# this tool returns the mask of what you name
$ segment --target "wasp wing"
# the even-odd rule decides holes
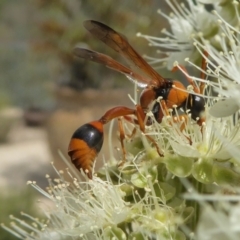
[[[129,43],[126,37],[104,24],[93,20],[89,20],[84,22],[84,27],[94,36],[103,42],[117,52],[119,52],[126,60],[130,61],[130,64],[133,63],[135,67],[145,75],[146,75],[150,78],[148,78],[148,83],[157,87],[160,86],[165,81],[163,77],[158,74],[144,59],[139,55]]]
[[[149,82],[149,80],[134,72],[129,68],[123,65],[112,58],[104,54],[94,51],[93,51],[86,49],[77,47],[73,49],[73,54],[78,57],[95,62],[102,64],[108,67],[109,68],[128,76],[126,77],[135,83],[140,87],[146,87]]]

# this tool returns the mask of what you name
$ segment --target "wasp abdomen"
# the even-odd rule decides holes
[[[98,153],[101,149],[103,142],[103,125],[100,121],[96,121],[84,125],[77,129],[74,133],[71,139],[68,150],[68,153],[71,158],[72,162],[78,170],[83,169],[83,171],[87,174],[89,178],[92,178],[92,169],[93,163]]]

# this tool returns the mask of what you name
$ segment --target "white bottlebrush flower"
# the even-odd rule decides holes
[[[147,178],[146,193],[143,197],[134,186],[128,185],[123,183],[114,185],[110,178],[106,181],[94,176],[92,180],[80,181],[74,178],[72,183],[66,182],[62,177],[53,181],[49,178],[49,187],[47,192],[37,186],[35,182],[27,182],[31,185],[54,203],[54,208],[43,211],[47,219],[44,223],[26,214],[22,214],[33,221],[33,225],[27,224],[21,220],[12,216],[13,223],[11,224],[11,228],[2,225],[6,230],[21,239],[39,239],[43,240],[48,239],[82,239],[113,239],[115,236],[118,239],[127,239],[126,234],[128,230],[124,231],[125,227],[132,221],[131,226],[134,230],[132,237],[136,234],[146,237],[152,236],[158,239],[170,239],[176,235],[183,236],[183,234],[177,231],[177,225],[185,220],[181,218],[181,214],[177,219],[174,208],[168,206],[164,203],[164,193],[160,185],[156,182],[152,182],[152,178],[150,174]],[[132,196],[127,202],[126,198],[126,192]],[[157,197],[159,193],[163,198]],[[191,212],[185,214],[186,218]],[[170,191],[165,190],[169,195]],[[184,208],[184,202],[181,207]]]
[[[172,11],[170,15],[166,15],[163,11],[159,10],[158,12],[167,19],[170,25],[171,32],[165,29],[162,30],[162,34],[166,36],[162,37],[156,37],[140,34],[137,35],[146,38],[149,42],[151,46],[155,46],[159,48],[160,52],[167,53],[167,57],[159,59],[155,58],[149,58],[150,63],[155,64],[162,62],[167,62],[167,66],[170,70],[172,67],[174,62],[177,61],[181,64],[183,64],[186,57],[190,57],[194,62],[200,56],[195,49],[193,43],[192,36],[197,34],[201,32],[209,39],[217,30],[217,26],[214,20],[214,16],[205,9],[203,4],[198,1],[187,0],[187,6],[180,4],[177,0],[171,1],[167,0],[166,3],[168,4]]]
[[[192,175],[199,181],[203,183],[232,184],[236,184],[240,179],[240,177],[227,167],[222,163],[234,158],[236,165],[240,163],[239,159],[236,158],[239,153],[236,149],[240,147],[240,124],[238,123],[238,114],[223,118],[215,118],[208,114],[208,111],[212,104],[212,99],[206,100],[206,119],[202,126],[200,126],[191,119],[191,114],[187,117],[185,116],[181,121],[181,116],[177,116],[178,121],[174,123],[172,116],[165,116],[161,124],[155,123],[148,130],[147,134],[151,134],[152,138],[155,134],[155,138],[158,143],[161,138],[165,139],[160,146],[164,153],[164,157],[162,161],[166,164],[167,169],[176,176],[181,177],[185,177]],[[226,170],[232,176],[232,180],[228,182],[224,182],[219,173]],[[182,123],[185,127],[181,131],[179,130]],[[236,151],[234,153],[233,149],[234,147]]]
[[[194,44],[199,52],[203,54],[203,51],[207,51],[209,55],[208,64],[208,68],[209,72],[216,83],[213,90],[220,95],[216,99],[217,103],[210,109],[210,114],[216,117],[224,117],[229,116],[237,112],[240,108],[240,102],[239,98],[240,86],[239,88],[240,80],[240,36],[239,25],[240,19],[239,12],[239,4],[237,1],[233,1],[232,5],[233,9],[232,11],[233,17],[237,19],[236,24],[237,25],[231,24],[227,21],[216,11],[213,12],[216,17],[219,27],[219,31],[217,35],[210,41],[206,40],[200,33],[197,38],[194,38]]]
[[[54,231],[62,236],[80,237],[85,236],[100,229],[102,229],[109,225],[116,225],[127,220],[130,216],[130,207],[123,199],[123,193],[119,187],[111,185],[103,181],[96,177],[95,181],[81,182],[74,180],[73,184],[70,188],[69,184],[61,180],[58,184],[50,186],[50,194],[45,193],[50,199],[54,201],[56,208],[52,213],[46,213],[50,223]],[[35,184],[34,187],[38,187]]]
[[[38,221],[34,221],[35,227],[30,228],[28,224],[23,225],[20,220],[13,218],[16,223],[12,226],[12,230],[8,228],[6,229],[12,232],[18,237],[23,239],[27,238],[32,239],[54,239],[54,235],[58,239],[65,239],[64,236],[71,237],[76,240],[80,237],[84,237],[81,239],[88,239],[87,236],[94,232],[99,231],[109,225],[115,226],[120,223],[125,221],[129,218],[131,213],[129,204],[123,200],[123,196],[124,192],[117,186],[112,185],[97,178],[93,181],[79,181],[74,178],[71,184],[67,182],[61,176],[61,179],[49,180],[49,187],[47,192],[37,186],[35,182],[27,182],[31,185],[54,203],[55,208],[44,212],[49,222],[45,224],[38,224]],[[31,238],[29,232],[32,229]]]
[[[240,212],[240,208],[239,203],[235,206],[225,202],[226,206],[221,209],[221,207],[217,207],[217,209],[214,209],[210,206],[204,206],[202,213],[196,234],[196,240],[209,240],[213,239],[224,240],[236,240],[240,238],[240,231],[239,222]],[[221,196],[219,196],[218,201],[221,201]],[[240,200],[238,195],[236,199]]]
[[[210,101],[206,101],[206,110],[205,117],[206,119],[202,126],[198,125],[191,120],[191,115],[189,115],[187,119],[185,117],[185,127],[183,131],[179,131],[179,127],[173,125],[178,125],[178,123],[173,123],[171,120],[171,124],[168,129],[169,136],[168,140],[170,144],[173,149],[173,152],[185,157],[202,158],[210,158],[222,160],[226,160],[232,157],[227,147],[228,143],[230,146],[231,144],[240,145],[240,137],[237,133],[239,132],[239,124],[236,124],[237,116],[234,118],[233,116],[227,117],[223,119],[219,118],[215,118],[208,114],[208,111],[211,106],[209,102],[213,102],[209,100]],[[219,141],[219,136],[221,136],[225,139],[225,143]],[[179,120],[181,117],[179,115]]]
[[[205,52],[209,53],[207,59],[209,76],[214,78],[218,81],[206,81],[206,85],[210,85],[211,91],[220,93],[217,97],[206,96],[206,121],[203,128],[187,124],[186,129],[182,132],[178,133],[174,127],[169,128],[171,138],[169,142],[175,153],[185,157],[194,157],[199,159],[206,158],[222,160],[226,160],[232,157],[236,157],[239,151],[232,152],[233,148],[239,147],[239,134],[238,116],[237,112],[240,108],[240,101],[239,95],[240,89],[239,85],[240,81],[240,49],[239,24],[240,20],[239,13],[239,5],[237,1],[230,2],[233,11],[233,15],[237,20],[238,25],[232,25],[223,18],[224,14],[220,15],[216,10],[212,13],[208,13],[205,17],[200,16],[205,20],[196,21],[197,17],[193,18],[193,14],[196,17],[198,12],[205,11],[197,0],[195,4],[189,1],[189,10],[182,11],[183,6],[176,6],[167,1],[170,6],[174,10],[174,14],[172,18],[166,16],[170,22],[173,34],[172,36],[177,36],[177,31],[173,28],[180,27],[176,29],[184,35],[175,38],[183,41],[185,32],[192,31],[194,32],[191,37],[191,41],[203,57]],[[214,31],[206,21],[211,21],[213,27],[218,30],[214,36],[210,39],[205,38],[207,35],[204,27],[210,31]],[[159,38],[147,38],[151,41],[153,40],[155,45]],[[198,9],[194,13],[190,10],[194,8]],[[202,79],[192,77],[197,81],[202,81]],[[191,139],[191,144],[188,143],[187,139]],[[181,22],[178,25],[175,21]],[[214,2],[217,7],[218,2]],[[184,24],[180,24],[183,19]],[[182,13],[187,13],[186,16]],[[194,25],[194,28],[189,27]]]
[[[214,194],[201,194],[195,191],[191,185],[193,191],[184,195],[187,200],[192,200],[196,201],[200,204],[202,209],[198,225],[196,230],[195,239],[198,240],[209,240],[213,239],[226,240],[236,240],[240,238],[240,228],[239,224],[240,210],[239,200],[240,202],[240,194],[239,189],[223,189],[223,191],[219,191]],[[185,185],[190,186],[190,182],[185,181]]]

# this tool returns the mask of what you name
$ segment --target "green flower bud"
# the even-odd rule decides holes
[[[164,162],[166,163],[166,166],[169,171],[176,176],[181,177],[186,177],[190,175],[192,170],[193,161],[194,160],[190,158],[184,157],[177,155],[169,155],[164,158]]]
[[[185,222],[185,223],[189,221],[193,215],[195,211],[196,210],[192,207],[186,207],[183,212],[181,216],[183,221]]]
[[[103,232],[103,237],[104,239],[108,239],[125,240],[127,239],[126,234],[119,228],[115,226],[109,226],[105,228]]]
[[[176,230],[176,231],[169,233],[167,233],[164,237],[166,238],[162,238],[160,239],[166,240],[170,239],[179,240],[185,240],[186,238],[186,236],[180,231]]]
[[[227,22],[233,26],[237,25],[238,23],[238,19],[236,15],[236,11],[234,6],[233,1],[225,0],[226,1],[222,1],[220,5],[221,8],[218,11],[219,15]],[[239,4],[237,7],[239,13],[240,8]]]
[[[224,185],[239,186],[240,182],[240,174],[235,172],[231,169],[224,166],[215,164],[213,167],[213,177],[215,182],[219,185]]]
[[[134,173],[131,177],[131,183],[135,186],[139,188],[144,188],[148,186],[148,182],[150,178],[151,183],[152,182],[154,182],[157,178],[157,167],[155,166],[151,167],[153,168],[145,169],[145,166],[141,167],[138,172]]]
[[[129,142],[127,142],[126,147],[126,151],[129,153],[133,154],[134,156],[138,154],[142,149],[143,151],[144,145],[143,147],[142,139],[139,137],[135,138],[134,138]]]
[[[144,240],[145,238],[142,233],[138,232],[133,232],[135,233],[131,233],[128,237],[129,240]]]
[[[213,183],[213,177],[212,173],[213,167],[213,161],[211,160],[203,159],[199,159],[195,164],[194,162],[192,173],[193,177],[198,181],[202,183],[209,184],[209,183]]]
[[[184,233],[180,231],[176,231],[173,236],[174,236],[174,239],[177,240],[186,240],[186,237]]]
[[[154,184],[154,189],[156,196],[160,198],[160,199],[164,199],[164,203],[165,202],[173,198],[176,192],[176,189],[174,187],[167,183],[163,182],[159,182],[159,183]]]

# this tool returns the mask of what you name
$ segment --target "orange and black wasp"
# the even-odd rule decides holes
[[[144,88],[140,96],[140,103],[133,109],[123,106],[114,107],[108,111],[98,120],[87,123],[77,129],[74,133],[69,144],[68,153],[73,163],[77,169],[82,169],[87,174],[89,178],[92,178],[92,169],[93,163],[102,146],[104,138],[103,129],[103,125],[116,118],[124,116],[134,115],[139,126],[140,130],[144,132],[145,127],[144,120],[148,111],[152,111],[156,120],[160,123],[165,113],[159,102],[155,101],[160,97],[162,98],[161,102],[163,103],[166,109],[170,109],[176,106],[185,110],[190,110],[192,119],[201,125],[203,121],[201,115],[204,110],[205,103],[203,97],[199,94],[203,92],[203,85],[200,85],[200,89],[191,79],[188,79],[193,86],[194,93],[189,93],[181,82],[163,77],[152,68],[134,49],[129,43],[126,37],[104,24],[100,22],[92,20],[88,20],[83,23],[84,27],[94,36],[124,57],[131,67],[126,67],[112,58],[104,54],[86,49],[76,47],[73,52],[75,56],[99,63],[104,65],[127,76],[131,80],[137,83],[139,86]],[[163,154],[151,137],[146,136],[157,148],[159,155],[163,156]],[[149,109],[154,100],[153,108]],[[207,64],[203,60],[203,65]],[[185,70],[182,66],[184,72]]]

